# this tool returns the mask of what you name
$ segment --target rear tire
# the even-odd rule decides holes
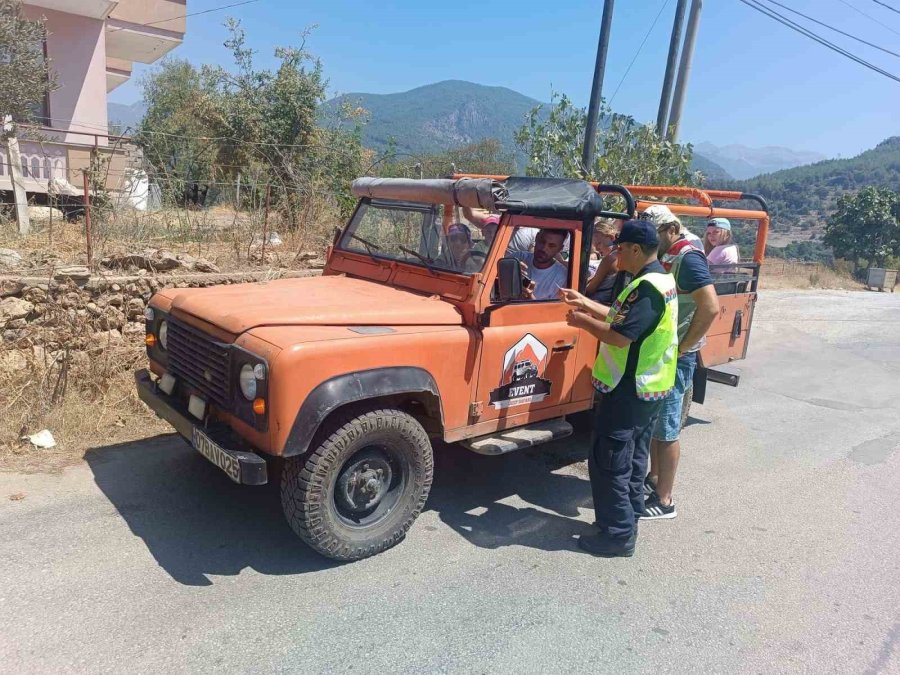
[[[401,542],[425,504],[433,478],[433,457],[430,439],[419,422],[407,413],[394,409],[382,409],[341,417],[329,423],[319,436],[322,442],[305,455],[286,459],[281,485],[282,506],[290,527],[311,547],[324,556],[343,561],[358,560],[384,551]]]

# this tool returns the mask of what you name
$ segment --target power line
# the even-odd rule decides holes
[[[900,77],[888,72],[836,45],[791,20],[764,6],[758,4],[749,0],[738,0],[749,7],[798,32],[832,50],[888,78],[900,83]]]
[[[287,144],[257,141],[249,141],[231,137],[221,136],[191,136],[158,131],[140,130],[131,137],[133,139],[145,134],[209,142],[220,141],[226,141],[238,144],[252,146],[280,148],[281,149],[299,149],[319,147],[325,144],[319,143],[295,144]]]
[[[900,58],[900,53],[895,52],[877,45],[825,23],[791,8],[775,0],[763,0],[778,6],[786,10],[833,31],[869,46],[896,57]]]
[[[169,22],[184,18],[196,16],[220,11],[232,8],[255,3],[261,0],[244,0],[244,1],[200,11],[177,16],[157,21],[130,25],[151,26]],[[115,32],[129,28],[127,27],[112,27],[108,32]]]
[[[879,0],[873,0],[875,3],[880,5],[896,13],[900,14],[900,10],[897,9],[886,3]]]
[[[900,36],[900,33],[889,26],[885,25],[884,23],[859,9],[845,0],[838,0],[843,4],[856,12],[882,27]]]
[[[612,103],[625,80],[640,54],[661,15],[671,0],[664,0],[656,16],[644,37],[639,47],[626,70],[609,100],[608,104],[611,108]]]

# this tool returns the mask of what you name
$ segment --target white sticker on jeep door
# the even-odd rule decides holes
[[[490,392],[490,403],[496,410],[539,402],[545,399],[550,393],[552,382],[543,378],[548,358],[549,350],[540,340],[531,334],[526,334],[505,353],[499,387]]]

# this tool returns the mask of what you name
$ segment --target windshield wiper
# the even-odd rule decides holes
[[[402,245],[398,245],[399,249],[404,252],[412,255],[421,260],[429,271],[434,274],[436,271],[432,264],[435,261],[423,255]]]
[[[359,241],[365,245],[369,254],[373,254],[373,250],[381,250],[381,247],[355,234],[350,235],[351,238]]]

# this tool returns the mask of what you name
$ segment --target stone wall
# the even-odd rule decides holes
[[[153,275],[143,274],[124,276],[90,276],[85,268],[62,268],[52,278],[0,276],[0,351],[39,349],[43,351],[89,351],[101,344],[133,342],[141,345],[144,332],[144,308],[154,292],[166,287],[199,287],[250,282],[276,278],[315,276],[319,271],[286,271],[270,273]]]

